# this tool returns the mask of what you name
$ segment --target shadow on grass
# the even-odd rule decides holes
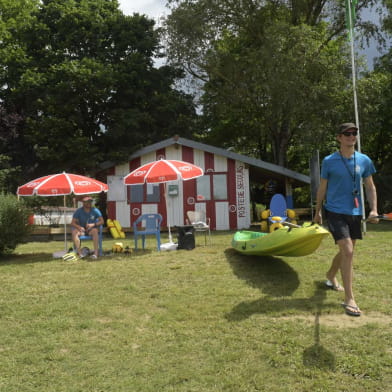
[[[309,300],[313,301],[316,306],[314,334],[314,344],[303,351],[303,363],[306,367],[330,370],[334,371],[336,366],[336,360],[334,354],[322,346],[320,336],[320,317],[322,313],[323,304],[326,298],[326,290],[324,282],[315,282],[316,288],[313,296]]]
[[[315,314],[314,329],[314,344],[303,351],[303,365],[309,367],[330,370],[334,370],[336,361],[334,354],[322,346],[320,336],[320,318],[326,297],[327,290],[323,281],[315,282],[315,289],[313,295],[308,298],[288,299],[299,286],[299,279],[296,272],[280,258],[272,257],[255,257],[244,256],[238,253],[233,249],[227,249],[225,253],[227,259],[236,276],[244,280],[253,287],[259,288],[267,296],[254,301],[245,301],[238,304],[225,316],[228,321],[240,321],[249,317],[254,314],[264,314],[280,312],[285,313],[290,310],[295,310],[308,311]]]
[[[225,317],[231,321],[239,321],[247,318],[254,314],[283,313],[291,313],[290,310],[296,310],[314,312],[315,308],[320,309],[326,296],[326,288],[324,282],[320,281],[315,283],[317,287],[313,295],[307,298],[290,298],[299,285],[298,273],[281,259],[276,257],[269,257],[245,256],[240,254],[233,249],[227,249],[225,253],[230,265],[234,272],[239,278],[244,280],[250,285],[259,289],[266,295],[259,299],[252,301],[245,301],[238,304]]]
[[[270,296],[275,297],[290,296],[299,286],[299,280],[297,272],[281,259],[277,257],[265,256],[248,256],[242,255],[231,248],[225,250],[225,255],[235,275],[246,282],[250,285],[259,289],[264,293]]]
[[[41,262],[48,262],[57,260],[53,258],[53,254],[52,253],[48,253],[40,252],[41,253],[25,254],[16,255],[14,254],[8,255],[4,255],[0,257],[0,267],[4,265],[21,264],[27,264]]]
[[[134,250],[136,249],[131,249],[129,256],[130,257],[144,256],[158,251],[155,249],[153,249],[155,250],[146,248],[144,249],[140,249]]]

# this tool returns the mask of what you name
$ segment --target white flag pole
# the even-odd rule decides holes
[[[357,128],[358,126],[357,146],[358,152],[361,152],[361,143],[359,122],[358,105],[357,97],[356,80],[355,52],[354,49],[354,24],[352,12],[352,0],[346,0],[348,4],[347,10],[348,8],[349,32],[351,53],[352,75],[353,97],[354,101],[355,121]],[[365,209],[364,194],[362,178],[360,184],[360,189],[362,209],[362,229],[365,234],[366,232],[366,223],[365,216],[366,218]]]

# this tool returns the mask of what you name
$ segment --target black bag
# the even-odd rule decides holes
[[[177,249],[180,249],[191,250],[195,248],[195,244],[194,227],[192,226],[177,226],[178,234],[178,245]]]

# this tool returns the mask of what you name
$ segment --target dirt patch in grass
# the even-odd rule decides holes
[[[348,316],[342,310],[342,314],[332,314],[320,315],[318,318],[318,323],[325,326],[329,327],[342,328],[357,328],[369,324],[389,325],[391,321],[390,316],[388,316],[378,312],[374,312],[364,313],[359,317]],[[308,322],[312,324],[316,322],[316,316],[284,316],[282,317],[278,317],[278,319],[283,320],[289,320],[293,321],[298,320]]]

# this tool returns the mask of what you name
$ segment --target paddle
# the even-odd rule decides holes
[[[278,222],[281,223],[283,225],[290,227],[299,228],[303,227],[302,226],[295,224],[294,224],[290,222],[285,221],[283,222]]]
[[[392,219],[392,213],[389,213],[385,214],[376,216],[372,216],[367,218],[366,221],[368,221],[372,219],[378,219],[382,220],[391,221]]]
[[[272,220],[276,223],[280,223],[282,225],[287,226],[293,228],[302,228],[304,227],[287,221],[282,221],[282,218],[278,217],[272,217],[271,220]],[[315,224],[316,223],[312,222],[311,225]]]

